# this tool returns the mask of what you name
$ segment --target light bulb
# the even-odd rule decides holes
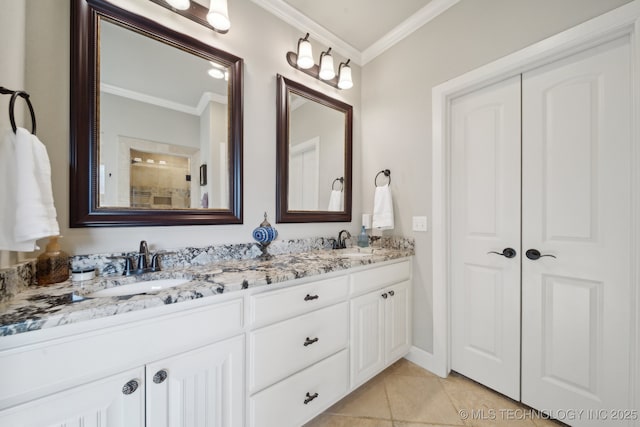
[[[211,26],[218,30],[223,31],[227,31],[230,27],[230,22],[228,14],[227,1],[225,0],[211,0],[210,4],[210,8],[207,16],[207,20]]]
[[[166,0],[167,3],[174,8],[178,10],[186,10],[190,8],[190,0]]]
[[[333,66],[333,59],[330,53],[331,48],[328,51],[321,54],[319,75],[320,79],[325,80],[332,80],[335,76],[335,72]]]
[[[221,79],[225,78],[225,72],[222,70],[218,68],[212,68],[208,70],[208,74],[212,77],[216,79]]]
[[[350,66],[348,64],[348,60],[347,63],[340,64],[339,71],[339,76],[338,87],[341,89],[350,89],[353,85],[351,70]]]
[[[314,66],[314,60],[312,54],[312,46],[308,40],[301,39],[298,44],[297,63],[298,67],[304,69],[308,69]]]

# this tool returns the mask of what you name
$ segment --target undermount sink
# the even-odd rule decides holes
[[[341,254],[341,256],[349,257],[353,257],[355,258],[360,257],[371,256],[372,254],[373,253],[363,252],[349,252]]]
[[[116,286],[108,288],[85,295],[86,298],[107,297],[124,296],[141,294],[143,293],[156,292],[178,286],[189,282],[189,279],[179,278],[175,279],[162,279],[137,282],[126,285]]]
[[[369,256],[373,255],[373,249],[371,248],[347,248],[349,249],[339,250],[339,256],[356,258]]]

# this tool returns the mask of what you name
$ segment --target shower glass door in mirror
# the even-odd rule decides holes
[[[99,208],[116,207],[134,209],[229,209],[228,131],[229,127],[228,94],[229,68],[118,25],[105,19],[100,19],[99,66],[98,204]],[[200,177],[201,170],[206,171],[206,176]]]

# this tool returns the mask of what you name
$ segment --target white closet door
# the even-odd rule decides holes
[[[514,399],[519,399],[520,364],[520,202],[520,77],[517,76],[453,100],[451,114],[451,195],[451,227],[452,369],[465,375]],[[514,249],[518,254],[510,258],[489,252],[502,253],[506,248]]]
[[[522,253],[522,275],[523,281],[522,402],[542,410],[621,409],[630,407],[629,396],[632,284],[630,280],[631,180],[631,117],[630,48],[627,40],[617,40],[538,69],[523,75],[523,251],[530,249],[555,256],[531,260]],[[586,412],[571,425],[604,425],[612,422]]]

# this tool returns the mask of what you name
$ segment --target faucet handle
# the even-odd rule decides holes
[[[162,253],[157,253],[152,255],[151,261],[151,265],[150,269],[152,272],[159,271],[161,270],[160,263],[160,259],[162,255]]]
[[[147,254],[143,252],[139,253],[137,265],[137,270],[141,271],[145,271],[148,267],[148,263]]]
[[[134,263],[131,257],[126,256],[124,257],[123,257],[125,261],[124,272],[123,270],[123,275],[128,276],[134,273],[134,269],[133,265]]]

